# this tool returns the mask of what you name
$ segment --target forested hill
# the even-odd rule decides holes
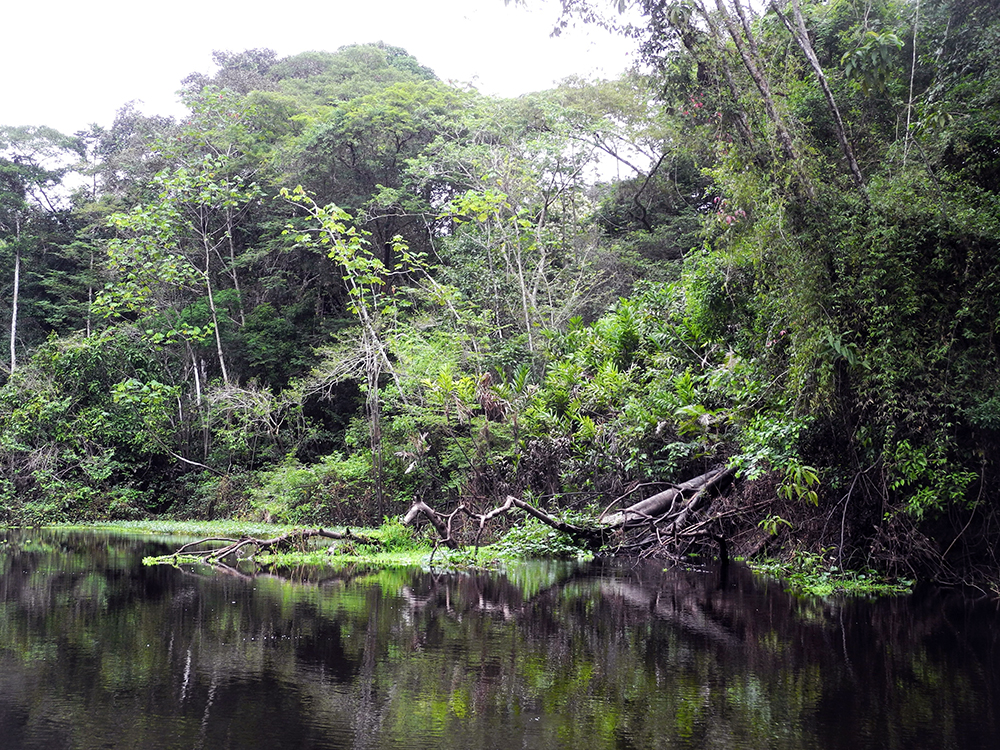
[[[0,317],[10,339],[0,391],[0,513],[10,523],[142,516],[253,517],[294,522],[370,524],[422,498],[439,509],[492,507],[511,494],[554,509],[588,510],[728,464],[738,477],[717,512],[717,529],[740,554],[822,552],[845,564],[959,582],[996,568],[998,507],[1000,216],[1000,3],[950,0],[746,4],[641,0],[623,17],[616,4],[563,0],[564,23],[640,21],[627,28],[643,51],[641,69],[617,81],[568,81],[552,91],[499,100],[444,83],[403,50],[380,43],[280,58],[268,49],[216,54],[217,72],[184,79],[184,120],[145,116],[125,105],[111,124],[68,136],[43,127],[0,127]]]

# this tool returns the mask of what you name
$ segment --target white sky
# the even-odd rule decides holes
[[[614,77],[630,64],[635,42],[580,25],[553,39],[549,35],[559,8],[557,0],[530,0],[531,9],[504,6],[503,0],[299,0],[279,4],[236,0],[172,0],[144,3],[133,0],[42,0],[36,3],[6,0],[0,18],[5,33],[0,49],[0,125],[45,125],[70,134],[92,123],[110,126],[117,110],[129,100],[141,100],[140,109],[147,114],[177,115],[182,111],[175,95],[183,78],[193,72],[213,73],[212,49],[236,51],[266,47],[284,56],[310,50],[334,51],[345,44],[383,42],[403,48],[443,79],[473,84],[484,94],[510,96],[548,88],[566,76]]]

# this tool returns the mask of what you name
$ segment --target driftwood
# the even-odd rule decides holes
[[[183,545],[168,557],[176,558],[182,556],[197,557],[209,562],[214,562],[236,554],[243,550],[250,548],[255,552],[301,542],[314,537],[336,540],[349,540],[368,545],[381,546],[381,541],[371,537],[353,533],[349,528],[343,533],[318,528],[314,529],[297,529],[269,539],[262,539],[246,536],[237,539],[222,537],[210,537]],[[211,543],[225,543],[220,547],[198,548]]]
[[[610,514],[607,510],[586,526],[568,523],[514,496],[508,496],[502,505],[483,513],[478,513],[463,502],[448,514],[440,513],[422,501],[415,502],[403,518],[403,524],[413,524],[423,517],[435,528],[441,544],[453,549],[462,546],[454,532],[454,520],[461,515],[473,521],[476,529],[474,543],[478,544],[487,523],[497,517],[517,509],[595,549],[608,543],[614,535],[638,532],[632,540],[619,539],[619,549],[633,552],[665,547],[669,541],[675,545],[697,539],[711,539],[719,544],[720,556],[725,562],[728,557],[727,545],[722,537],[709,531],[707,520],[695,521],[698,516],[708,509],[714,492],[720,489],[733,478],[733,470],[720,467]]]

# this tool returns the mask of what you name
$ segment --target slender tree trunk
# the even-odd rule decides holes
[[[230,383],[228,371],[226,366],[222,343],[217,311],[214,300],[214,295],[211,282],[210,271],[210,261],[211,253],[208,240],[207,235],[203,235],[203,239],[205,246],[205,268],[204,272],[208,301],[213,323],[217,351],[217,355],[223,379],[225,385],[229,387]]]
[[[214,329],[217,353],[223,380],[226,386],[230,386],[230,381],[228,371],[226,366],[218,320],[217,310],[214,301],[214,297],[211,282],[206,272],[206,286],[209,303]]]
[[[227,237],[230,260],[229,258],[230,275],[234,283],[234,289],[237,294],[238,313],[240,321],[240,327],[245,326],[245,315],[243,301],[236,264],[236,254],[235,243],[233,237],[234,222],[231,212],[227,212],[226,218],[227,224]]]
[[[13,374],[16,368],[16,336],[19,298],[20,256],[20,249],[19,242],[15,250],[14,266],[13,289],[10,329],[10,373]]]
[[[865,181],[852,149],[841,115],[821,65],[811,43],[798,0],[791,0],[795,22],[795,27],[779,8],[775,0],[771,0],[771,6],[791,34],[809,62],[818,80],[829,110],[833,116],[835,133],[852,175],[859,189],[865,190]]]
[[[367,391],[366,398],[366,410],[369,421],[369,444],[372,457],[372,475],[377,511],[380,516],[386,512],[384,485],[384,457],[381,427],[381,396],[379,383],[382,372],[389,372],[395,380],[396,376],[380,336],[380,324],[365,301],[364,293],[356,294],[357,308],[356,312],[362,327],[362,344]],[[346,277],[349,288],[361,293],[362,287],[356,284],[354,278]]]
[[[92,315],[93,293],[93,278],[94,255],[93,249],[91,246],[89,261],[88,288],[88,302],[86,324],[86,335],[89,339],[92,333]]]
[[[514,257],[516,270],[520,292],[522,309],[527,337],[528,351],[534,351],[530,309],[528,295],[526,275],[524,270],[521,243],[521,234],[515,223],[515,228],[513,240],[514,244]]]
[[[915,14],[913,23],[912,46],[911,66],[907,107],[906,128],[904,134],[904,143],[903,166],[905,169],[911,138],[911,133],[910,131],[913,107],[913,98],[915,70],[917,59],[917,37],[919,21],[920,0],[916,1]]]
[[[202,429],[203,455],[207,461],[210,451],[211,437],[211,433],[208,416],[206,408],[202,417]],[[207,370],[205,360],[200,357],[196,366],[200,367],[202,383],[207,380]]]
[[[363,334],[367,391],[366,398],[366,409],[369,420],[369,435],[372,460],[372,476],[378,517],[382,516],[386,513],[384,485],[384,459],[381,426],[381,406],[379,382],[382,371],[382,354],[380,344],[374,332],[366,328]]]
[[[197,357],[192,349],[191,356],[194,379],[196,401],[199,411],[201,410],[202,398],[202,392],[199,371],[199,367]]]
[[[736,47],[744,66],[761,95],[767,115],[775,131],[775,135],[782,150],[795,169],[809,197],[814,197],[814,192],[810,180],[802,169],[794,147],[793,139],[776,105],[767,79],[761,70],[755,39],[753,35],[740,0],[733,0],[733,5],[742,25],[742,29],[736,24],[726,8],[723,0],[716,0],[716,4],[728,32]]]
[[[754,143],[749,117],[746,110],[740,104],[740,93],[727,58],[724,52],[724,45],[720,31],[713,17],[702,3],[698,2],[695,7],[705,22],[715,43],[713,50],[713,56],[719,65],[737,111],[736,127],[748,146]]]

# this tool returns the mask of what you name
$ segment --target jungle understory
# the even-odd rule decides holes
[[[12,525],[191,518],[267,522],[362,538],[326,539],[342,547],[376,545],[371,534],[383,523],[443,551],[538,541],[534,553],[768,559],[793,567],[976,587],[992,597],[1000,593],[1000,77],[998,0],[924,0],[767,3],[637,0],[627,21],[615,2],[564,0],[563,24],[601,23],[637,41],[635,68],[614,80],[569,79],[549,90],[503,99],[443,81],[404,50],[380,42],[281,57],[267,49],[215,53],[216,69],[183,80],[184,118],[149,116],[126,104],[111,123],[69,136],[45,127],[0,125],[0,321],[10,345],[0,377],[0,522]]]

